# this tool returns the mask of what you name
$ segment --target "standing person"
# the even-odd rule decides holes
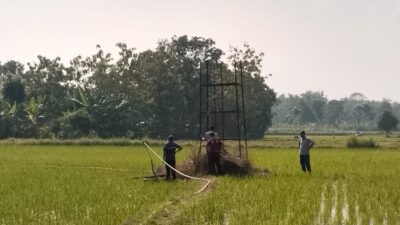
[[[219,175],[222,173],[220,163],[221,153],[223,149],[223,143],[216,136],[215,138],[215,133],[210,133],[210,138],[207,143],[206,146],[208,159],[209,173],[210,174]]]
[[[302,169],[305,173],[306,171],[311,172],[310,158],[310,154],[309,153],[311,149],[314,145],[315,143],[310,139],[306,137],[306,135],[305,131],[301,131],[300,134],[299,146],[300,164],[302,168]]]
[[[182,148],[182,147],[174,142],[174,137],[171,135],[169,135],[168,140],[164,145],[163,150],[163,157],[164,161],[170,165],[171,167],[175,168],[176,164],[175,153],[183,149]],[[175,180],[176,178],[176,172],[173,170],[167,165],[165,165],[166,173],[166,179],[167,181],[170,177],[171,174],[172,176],[172,180]]]
[[[213,133],[215,138],[218,138],[218,135],[216,131],[215,132],[215,128],[214,126],[210,126],[209,131],[206,132],[203,138],[202,136],[202,138],[205,142],[206,140],[206,144],[211,138],[211,133]]]

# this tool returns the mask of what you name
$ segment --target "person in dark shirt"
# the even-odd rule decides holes
[[[170,165],[171,167],[175,168],[176,164],[175,153],[183,149],[182,148],[182,147],[174,142],[174,138],[171,134],[168,138],[168,141],[164,144],[163,151],[163,157],[164,161]],[[165,165],[166,171],[166,179],[167,181],[170,177],[171,174],[172,176],[172,180],[175,180],[176,178],[176,172],[173,170],[167,165]]]
[[[209,170],[209,174],[219,175],[222,173],[220,163],[221,153],[223,149],[223,144],[215,135],[215,133],[210,133],[210,138],[207,143],[206,145],[208,160]]]

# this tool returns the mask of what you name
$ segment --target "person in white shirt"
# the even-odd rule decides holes
[[[215,132],[215,128],[216,127],[212,126],[208,129],[210,130],[206,132],[204,136],[203,138],[202,136],[203,141],[205,141],[207,143],[211,138],[211,133],[214,133],[214,137],[217,138],[218,138],[218,135],[216,131]]]
[[[311,172],[310,157],[310,153],[309,153],[311,149],[314,145],[315,143],[310,139],[306,137],[306,135],[305,131],[301,131],[300,133],[299,146],[300,164],[304,172]]]

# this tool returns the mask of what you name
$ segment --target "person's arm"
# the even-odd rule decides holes
[[[164,145],[163,148],[163,158],[165,161],[166,149],[166,145]]]
[[[175,151],[178,152],[182,150],[183,149],[180,145],[176,144],[176,148],[179,149]]]
[[[313,147],[315,143],[311,140],[310,139],[310,143],[309,147],[310,149],[313,148]]]

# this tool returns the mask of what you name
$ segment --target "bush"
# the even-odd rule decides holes
[[[50,128],[46,126],[39,128],[39,138],[42,139],[53,139],[55,138],[55,134],[51,132]]]
[[[59,119],[60,123],[60,129],[59,136],[62,138],[79,138],[88,135],[92,125],[92,120],[90,114],[84,109],[79,109],[79,110],[72,112],[65,113],[65,115]]]
[[[368,139],[359,139],[356,137],[352,137],[347,140],[347,148],[375,148],[379,147],[378,145],[372,138]]]

